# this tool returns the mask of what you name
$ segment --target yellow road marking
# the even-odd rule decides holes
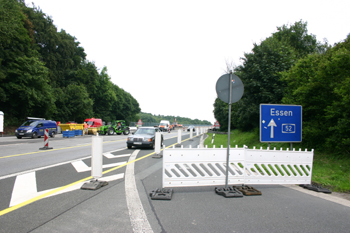
[[[93,178],[94,177],[90,176],[77,181],[72,183],[65,186],[60,187],[48,192],[36,197],[16,205],[0,211],[0,216],[4,215],[20,208],[37,201],[42,199],[48,196],[70,187],[76,184],[89,180]],[[145,158],[155,153],[155,152],[150,153],[144,156],[129,162],[118,166],[108,170],[105,171],[101,174],[106,174],[113,171],[118,169]],[[165,148],[169,148],[177,144],[178,143],[175,143],[171,145]],[[182,142],[189,140],[190,138],[183,140]],[[73,147],[66,147],[69,148],[75,148]]]

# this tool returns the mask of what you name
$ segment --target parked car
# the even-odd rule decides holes
[[[18,139],[20,139],[23,137],[39,138],[45,134],[45,129],[48,129],[50,137],[54,137],[57,132],[57,123],[54,121],[37,118],[28,118],[28,120],[22,124],[19,128],[15,130],[15,134]]]
[[[128,137],[127,140],[127,145],[128,149],[131,149],[133,146],[138,147],[149,147],[154,149],[155,145],[155,135],[158,130],[156,128],[152,127],[139,127],[133,135]],[[161,146],[163,143],[163,134],[161,134]]]
[[[191,128],[194,133],[195,131],[195,127],[192,125],[188,127],[187,130],[188,131],[190,131]]]

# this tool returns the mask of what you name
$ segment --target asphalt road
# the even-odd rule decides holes
[[[91,135],[67,139],[59,135],[50,140],[50,146],[54,149],[45,151],[39,150],[43,145],[43,139],[19,139],[8,137],[0,138],[0,232],[350,232],[350,201],[333,198],[329,195],[307,191],[297,186],[266,185],[262,186],[253,186],[262,192],[262,196],[245,196],[241,198],[225,198],[216,194],[213,187],[194,187],[174,188],[174,193],[171,201],[151,200],[148,193],[162,186],[162,159],[152,158],[154,150],[148,149],[126,149],[126,135],[103,136],[103,155],[104,174],[100,180],[107,180],[109,184],[95,191],[79,189],[83,184],[91,179]],[[182,144],[185,147],[200,145],[201,135],[190,141],[188,133],[183,133]],[[164,133],[166,147],[177,143],[177,132]]]

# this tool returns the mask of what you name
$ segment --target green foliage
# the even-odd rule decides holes
[[[232,104],[231,119],[231,128],[235,128],[248,131],[258,127],[259,123],[259,107],[261,103],[280,104],[283,97],[286,84],[280,78],[280,72],[289,70],[295,64],[299,58],[303,57],[311,53],[324,51],[325,46],[317,42],[315,36],[307,34],[307,23],[300,21],[290,26],[285,25],[278,27],[276,32],[270,37],[261,42],[259,45],[255,43],[251,53],[245,53],[243,59],[243,64],[235,68],[234,72],[242,81],[244,85],[244,94],[241,100],[236,103]],[[228,129],[228,109],[222,101],[216,100],[214,104],[214,115],[221,125],[222,130]]]
[[[64,30],[57,32],[52,19],[35,6],[31,8],[26,6],[23,1],[7,0],[0,0],[0,63],[1,67],[0,74],[0,108],[6,115],[5,125],[18,125],[28,116],[35,116],[58,120],[62,122],[70,121],[83,122],[84,118],[92,117],[101,118],[106,121],[110,121],[122,118],[128,122],[135,120],[140,110],[139,104],[131,95],[112,83],[105,67],[99,72],[95,64],[86,60],[86,54],[78,41]]]
[[[333,47],[317,42],[315,36],[307,34],[307,24],[299,20],[295,25],[278,27],[276,32],[259,45],[255,44],[252,53],[246,53],[243,59],[243,65],[235,68],[235,74],[241,78],[244,84],[245,90],[243,97],[239,102],[232,104],[231,121],[231,128],[249,131],[259,126],[259,107],[260,103],[281,104],[290,104],[303,105],[303,145],[312,148],[335,152],[343,156],[350,153],[350,65],[350,36],[343,42],[337,44]],[[214,104],[214,115],[221,125],[221,130],[226,130],[228,126],[228,105],[217,98]]]
[[[339,158],[335,159],[336,155],[332,154],[331,155],[327,154],[327,155],[320,153],[316,153],[314,157],[313,168],[312,181],[323,186],[324,187],[328,187],[335,191],[342,192],[350,192],[350,158],[342,157],[344,158]]]
[[[40,56],[33,46],[33,26],[26,15],[21,10],[21,5],[15,1],[7,0],[0,0],[0,62],[1,66],[0,77],[0,98],[1,96],[0,108],[7,115],[8,123],[17,124],[23,120],[27,116],[38,115],[51,117],[55,109],[52,97],[52,92],[49,83],[48,70],[40,60]]]
[[[64,90],[65,101],[66,107],[70,114],[70,116],[71,116],[75,117],[69,119],[76,122],[83,122],[86,118],[87,115],[88,117],[91,113],[91,109],[93,105],[93,101],[89,98],[88,94],[84,85],[69,84]]]
[[[291,69],[287,72],[282,72],[282,79],[287,83],[289,88],[285,90],[285,96],[282,103],[291,104],[298,104],[303,106],[303,138],[304,142],[316,148],[325,149],[330,151],[335,149],[340,153],[349,152],[350,140],[350,99],[349,95],[350,91],[350,36],[344,42],[340,43],[329,49],[323,54],[314,54],[302,59]]]

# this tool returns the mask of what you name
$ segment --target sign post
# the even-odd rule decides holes
[[[228,186],[228,181],[229,161],[230,141],[231,109],[231,104],[236,102],[240,100],[243,94],[244,90],[244,86],[242,82],[239,77],[234,74],[233,74],[231,70],[229,74],[222,75],[218,80],[216,84],[216,91],[218,95],[219,98],[224,102],[229,104],[228,121],[228,134],[227,151],[226,172],[226,178],[225,187],[227,190]]]
[[[0,131],[2,134],[3,137],[4,125],[4,114],[1,110],[0,112]]]

